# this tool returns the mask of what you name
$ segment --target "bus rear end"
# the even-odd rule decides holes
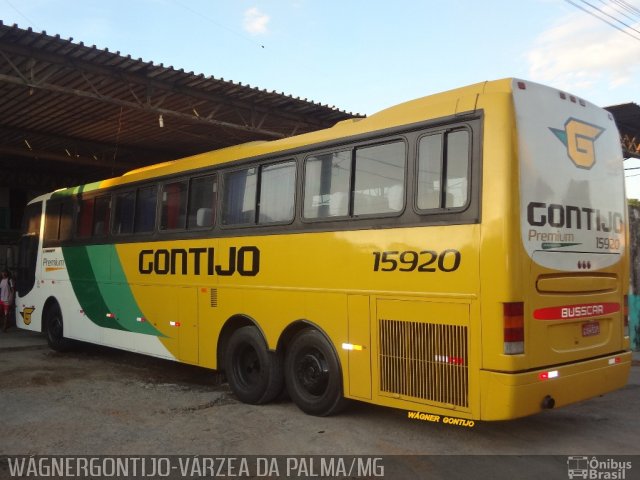
[[[482,391],[482,419],[514,418],[587,399],[622,387],[626,384],[631,363],[629,347],[627,305],[628,269],[627,222],[623,164],[618,131],[611,113],[570,94],[529,82],[513,80],[512,87],[516,125],[519,186],[519,233],[514,250],[512,272],[515,296],[502,299],[504,341],[499,363],[506,371],[485,370]]]

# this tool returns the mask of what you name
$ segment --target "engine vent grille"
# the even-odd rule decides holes
[[[467,327],[463,326],[413,322],[381,319],[379,323],[379,347],[380,391],[403,396],[468,408]]]

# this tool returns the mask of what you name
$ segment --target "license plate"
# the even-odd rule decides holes
[[[591,323],[586,323],[582,325],[582,336],[584,337],[595,336],[600,334],[600,327],[599,322],[589,322]]]

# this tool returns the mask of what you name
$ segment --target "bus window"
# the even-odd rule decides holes
[[[152,232],[155,226],[156,206],[157,201],[156,188],[155,186],[141,187],[137,191],[135,212],[134,233],[145,233]]]
[[[68,240],[72,238],[73,228],[73,202],[70,198],[62,201],[60,207],[60,221],[59,240],[62,241]]]
[[[25,296],[32,290],[35,285],[35,272],[38,261],[40,229],[42,208],[42,202],[37,202],[27,205],[25,210],[23,221],[23,231],[19,246],[18,269],[18,273],[16,285],[19,297]]]
[[[262,167],[261,172],[260,190],[259,211],[259,223],[288,222],[292,221],[294,216],[295,188],[295,162],[291,161]]]
[[[424,210],[440,208],[440,177],[442,170],[442,134],[423,137],[419,143],[419,161],[417,203],[418,208]]]
[[[47,211],[45,221],[45,241],[56,243],[60,241],[68,240],[72,237],[73,215],[73,201],[69,198],[61,201],[50,201],[47,205]]]
[[[222,223],[225,225],[246,225],[255,223],[255,215],[257,184],[257,167],[226,173],[224,177],[224,196],[222,216]]]
[[[351,169],[351,151],[346,151],[318,155],[308,158],[305,164],[304,217],[308,219],[316,219],[348,215],[349,186]]]
[[[163,185],[162,192],[160,230],[167,230],[184,229],[186,225],[187,197],[188,181],[184,180]]]
[[[200,177],[192,178],[190,183],[189,200],[188,229],[210,227],[214,225],[215,211],[216,189],[216,175],[209,175]]]
[[[421,138],[419,144],[417,206],[421,210],[464,207],[467,203],[468,197],[469,154],[470,147],[469,134],[467,130],[457,130],[446,134],[429,135]],[[441,185],[445,186],[443,191]]]
[[[126,192],[122,192],[115,195],[115,211],[113,229],[113,234],[128,234],[133,233],[133,226],[135,199],[135,191],[128,191]]]
[[[457,208],[465,206],[467,202],[468,188],[469,148],[469,132],[465,130],[459,130],[447,134],[447,192],[445,208]]]
[[[356,149],[355,172],[355,178],[353,214],[358,215],[389,213],[401,211],[404,206],[405,150],[405,142],[395,142],[393,143]]]
[[[79,203],[79,210],[77,219],[76,236],[79,238],[89,238],[92,234],[93,219],[95,198],[89,198],[87,199],[81,199]]]
[[[110,195],[106,195],[95,198],[94,214],[92,230],[93,236],[98,237],[106,236],[109,230],[110,220],[110,215],[111,199]]]

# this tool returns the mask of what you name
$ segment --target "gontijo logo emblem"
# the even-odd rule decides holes
[[[595,163],[595,153],[594,142],[606,129],[584,122],[574,118],[569,118],[566,122],[563,130],[549,127],[554,134],[567,148],[567,153],[570,158],[578,168],[590,169]]]

